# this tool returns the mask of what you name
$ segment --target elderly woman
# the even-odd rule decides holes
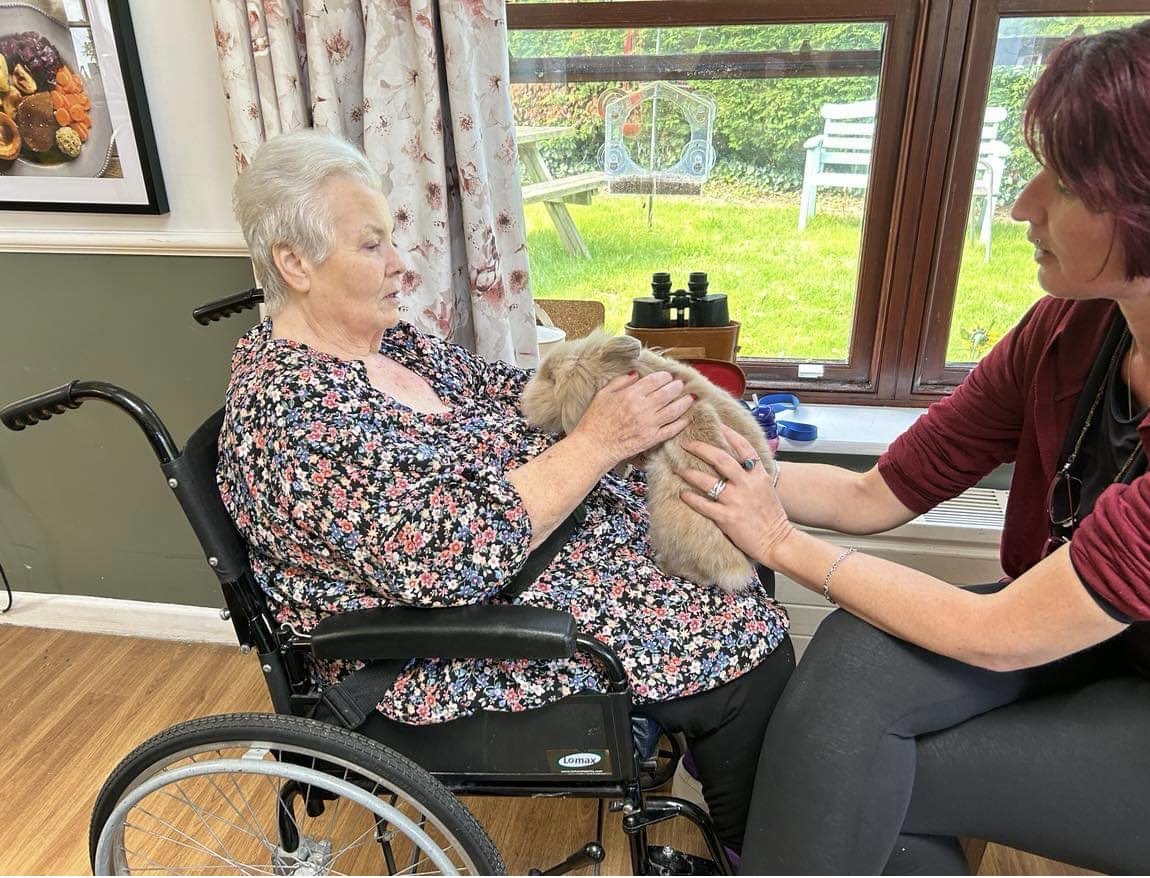
[[[278,619],[305,632],[328,614],[383,605],[438,607],[509,600],[501,595],[535,550],[583,501],[587,516],[515,602],[571,612],[582,628],[616,649],[628,673],[639,710],[687,736],[720,837],[733,849],[740,845],[761,736],[771,709],[794,664],[785,614],[756,582],[736,595],[664,575],[651,560],[641,474],[625,481],[612,469],[681,430],[691,399],[668,373],[618,378],[602,390],[576,428],[559,440],[526,426],[517,404],[528,373],[502,363],[489,363],[401,321],[400,278],[405,266],[391,239],[392,223],[377,174],[355,147],[316,131],[279,136],[263,146],[235,184],[234,205],[265,293],[269,317],[240,340],[234,356],[220,446],[219,483],[225,503],[248,544],[254,572]],[[603,683],[588,659],[564,661],[413,660],[382,698],[378,709],[392,721],[411,724],[439,723],[480,712],[536,708]]]
[[[717,502],[686,496],[748,553],[843,607],[822,624],[773,715],[760,762],[742,867],[752,873],[958,873],[966,868],[954,836],[970,834],[1111,873],[1150,871],[1150,747],[1150,475],[1146,475],[1150,416],[1150,21],[1136,27],[1070,40],[1053,55],[1029,98],[1025,116],[1026,138],[1043,166],[1013,206],[1013,218],[1028,223],[1040,284],[1047,294],[984,359],[952,396],[933,405],[869,472],[858,474],[829,466],[784,464],[775,487],[759,467],[746,473],[732,457],[707,445],[693,448],[729,481]],[[794,527],[792,521],[859,535],[893,528],[970,487],[1000,464],[1011,461],[1014,472],[1001,550],[1006,584],[979,590],[962,590],[906,567],[839,547]],[[687,478],[703,491],[715,480],[696,471]],[[754,453],[734,434],[732,445],[740,457]]]

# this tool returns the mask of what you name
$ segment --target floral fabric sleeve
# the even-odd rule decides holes
[[[530,377],[532,372],[507,363],[503,361],[497,361],[489,363],[479,361],[482,367],[479,373],[479,379],[481,390],[493,398],[500,398],[517,405],[524,386]]]
[[[465,379],[466,391],[472,398],[511,406],[518,409],[518,402],[523,388],[532,372],[502,361],[486,361],[462,347],[431,336],[426,336],[415,340],[415,344],[424,348],[423,355],[438,362],[441,373],[453,373]]]
[[[432,607],[473,603],[493,597],[523,565],[531,536],[531,523],[517,491],[505,478],[502,468],[479,461],[460,462],[442,454],[433,446],[386,434],[373,440],[355,441],[356,430],[339,421],[309,420],[308,424],[286,424],[285,436],[305,436],[303,442],[283,443],[280,459],[288,462],[279,479],[279,498],[270,498],[311,559],[340,558],[341,574],[350,573],[390,602]]]

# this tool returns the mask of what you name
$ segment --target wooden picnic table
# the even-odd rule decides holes
[[[541,154],[540,145],[546,141],[559,139],[575,132],[573,126],[518,126],[516,132],[520,156],[523,161],[525,173],[523,189],[524,204],[543,202],[566,250],[576,257],[590,258],[591,254],[580,234],[567,208],[567,204],[590,204],[592,196],[605,182],[605,175],[601,170],[558,178],[554,177]]]

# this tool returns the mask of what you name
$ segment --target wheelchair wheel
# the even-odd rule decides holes
[[[462,803],[429,773],[395,752],[363,736],[331,725],[298,717],[263,714],[237,714],[200,718],[169,728],[134,749],[109,776],[95,803],[89,839],[94,874],[264,874],[287,875],[352,874],[504,874],[505,867],[489,836]]]

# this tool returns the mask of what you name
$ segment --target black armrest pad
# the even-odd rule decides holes
[[[516,658],[549,659],[571,657],[576,649],[576,630],[574,618],[568,613],[536,607],[500,605],[456,607],[437,609],[411,608],[379,608],[332,615],[321,621],[311,633],[312,654],[321,659],[359,659],[364,660],[435,657],[450,658]]]

